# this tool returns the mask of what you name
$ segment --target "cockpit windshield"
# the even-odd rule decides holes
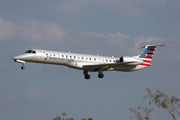
[[[36,51],[30,50],[29,50],[24,53],[31,53],[36,54]]]
[[[34,51],[31,52],[34,54],[36,54],[36,52]]]
[[[32,51],[33,50],[29,50],[24,53],[31,53]]]

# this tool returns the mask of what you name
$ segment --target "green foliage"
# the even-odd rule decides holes
[[[180,114],[177,109],[178,108],[180,107],[180,99],[178,99],[178,98],[174,96],[170,97],[166,95],[158,90],[156,90],[155,94],[152,94],[150,90],[151,89],[146,88],[147,92],[148,90],[148,95],[145,95],[144,99],[143,97],[144,100],[148,98],[150,99],[149,104],[150,106],[153,103],[155,103],[155,105],[165,110],[167,110],[174,120],[176,120],[176,118],[175,114],[179,114],[177,115],[180,116]],[[145,117],[142,117],[138,111],[131,108],[130,111],[135,113],[135,117],[133,118],[136,118],[138,120],[147,120],[151,119],[149,117],[149,113],[154,109],[150,109],[146,107],[146,108],[142,110],[144,111],[146,115]],[[138,108],[138,109],[140,108],[142,111],[141,107]],[[131,118],[132,120],[132,117]]]
[[[91,118],[87,119],[90,120],[94,120]],[[80,120],[87,120],[84,118],[82,119]]]
[[[147,108],[147,107],[143,109],[144,108],[138,107],[138,110],[144,111],[145,112],[145,116],[143,116],[145,117],[141,116],[140,112],[134,109],[130,108],[129,110],[133,113],[135,113],[135,116],[134,117],[130,117],[132,120],[134,118],[138,120],[150,120],[149,116],[149,112],[150,114],[153,109],[151,109]]]
[[[60,120],[62,118],[59,117],[57,117],[53,119],[51,120]],[[61,120],[72,120],[74,118],[64,119],[64,118]],[[63,116],[66,116],[66,113],[62,113]],[[86,118],[82,118],[84,119],[80,119],[82,120],[86,120]],[[91,118],[87,119],[90,120],[94,120]]]
[[[94,120],[91,118],[87,119],[90,120]]]

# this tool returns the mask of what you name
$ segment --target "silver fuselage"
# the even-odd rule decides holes
[[[84,65],[92,65],[105,64],[109,64],[118,63],[120,62],[119,58],[102,56],[94,55],[82,54],[66,52],[62,52],[45,50],[37,49],[35,49],[31,50],[37,52],[35,53],[26,53],[13,57],[16,63],[17,62],[24,64],[26,63],[24,62],[29,62],[47,64],[62,65],[72,68],[80,70],[86,70],[92,72],[98,71],[96,69],[90,68],[92,69],[83,68]],[[143,67],[138,67],[138,65],[131,65],[129,66],[125,65],[127,66],[122,66],[110,67],[106,69],[102,70],[105,71],[125,71],[123,72],[133,71],[145,68]]]

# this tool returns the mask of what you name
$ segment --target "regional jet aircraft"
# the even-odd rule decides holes
[[[140,70],[150,66],[151,61],[153,57],[155,51],[157,47],[165,46],[167,45],[146,45],[143,50],[140,55],[131,57],[123,56],[119,58],[113,57],[108,57],[96,55],[79,54],[75,53],[67,52],[62,52],[45,50],[37,49],[28,50],[23,54],[13,57],[14,61],[22,64],[23,65],[21,68],[23,71],[25,68],[25,62],[29,62],[46,64],[63,65],[72,68],[80,70],[83,70],[84,75],[85,79],[90,79],[90,74],[89,76],[88,72],[98,72],[98,76],[99,78],[103,78],[104,76],[103,71],[120,71],[127,72]]]

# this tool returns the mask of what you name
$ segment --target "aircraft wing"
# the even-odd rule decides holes
[[[123,62],[121,63],[112,63],[108,64],[110,63],[105,64],[101,64],[91,65],[83,65],[83,68],[89,70],[95,70],[99,68],[102,68],[102,70],[106,70],[110,68],[112,68],[118,66],[122,66],[133,62]]]

